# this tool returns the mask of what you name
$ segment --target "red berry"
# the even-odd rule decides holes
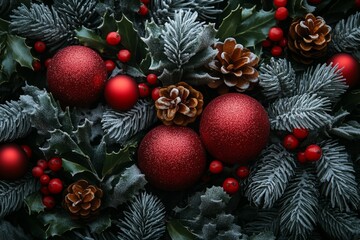
[[[239,189],[240,186],[237,180],[233,178],[226,178],[223,183],[223,187],[224,191],[228,193],[228,194],[232,194],[236,193]]]
[[[150,94],[150,89],[148,85],[144,83],[140,83],[139,85],[138,83],[139,93],[140,97],[143,98],[148,97]]]
[[[287,46],[288,41],[286,37],[282,38],[279,42],[279,46],[284,48],[285,47]]]
[[[47,210],[48,209],[53,209],[55,207],[56,203],[55,198],[52,196],[44,196],[42,200],[43,203]]]
[[[305,153],[306,159],[309,161],[317,161],[321,158],[322,154],[322,150],[319,146],[314,144],[315,145],[310,145],[306,148]]]
[[[299,146],[299,142],[297,138],[294,135],[290,134],[288,135],[286,135],[283,140],[283,146],[288,150],[294,150]]]
[[[46,45],[45,43],[41,41],[37,41],[36,43],[35,41],[34,47],[35,51],[39,53],[43,53],[46,49]]]
[[[63,189],[63,185],[62,181],[58,178],[54,178],[53,180],[52,178],[48,184],[48,188],[50,193],[53,194],[57,194],[61,193]]]
[[[41,167],[44,171],[45,170],[48,168],[48,162],[42,159],[41,159],[37,161],[37,166]]]
[[[269,31],[268,36],[270,40],[275,42],[280,41],[283,37],[283,30],[281,28],[277,27],[271,27]]]
[[[222,172],[223,170],[223,164],[222,162],[217,160],[213,160],[210,164],[209,167],[209,171],[214,174],[218,174]]]
[[[141,0],[142,3],[148,5],[150,2],[150,0]]]
[[[121,50],[120,50],[117,55],[118,59],[122,62],[124,63],[129,62],[131,58],[131,54],[129,50],[125,49]]]
[[[32,174],[35,178],[39,178],[44,174],[44,170],[40,167],[39,166],[35,166],[32,170]]]
[[[49,159],[48,165],[49,169],[53,171],[54,172],[55,172],[59,171],[62,167],[62,159],[57,157],[56,157]]]
[[[308,0],[308,3],[313,4],[317,4],[321,3],[321,0]]]
[[[44,195],[47,196],[45,195],[50,195],[50,194],[49,190],[47,186],[43,186],[40,188],[40,192]]]
[[[156,89],[155,87],[152,91],[151,96],[154,101],[156,101],[159,97],[160,99],[160,89],[158,86]]]
[[[156,85],[157,83],[157,75],[153,74],[148,74],[146,80],[147,78],[147,82],[152,85]]]
[[[272,42],[269,40],[267,39],[262,42],[262,46],[265,48],[270,48],[272,46]]]
[[[39,60],[34,60],[32,64],[33,70],[36,72],[41,70],[41,64]]]
[[[106,60],[105,63],[106,68],[108,72],[112,72],[115,68],[115,64],[114,61],[110,60]]]
[[[288,9],[284,7],[280,7],[276,10],[275,15],[275,19],[281,21],[285,20],[285,18],[286,20],[289,14]]]
[[[307,129],[301,128],[294,128],[292,132],[295,137],[301,140],[306,138],[308,136],[309,132]]]
[[[49,181],[50,183],[50,179],[49,175],[45,174],[43,174],[40,178],[40,184],[43,185],[48,185]]]
[[[287,4],[287,0],[274,0],[273,2],[276,7],[285,7]]]
[[[107,44],[114,46],[119,44],[121,40],[121,37],[119,33],[117,32],[111,32],[107,34],[106,39]]]
[[[297,155],[297,159],[299,163],[303,164],[307,162],[307,161],[306,157],[305,152],[298,152]]]
[[[21,147],[26,154],[28,158],[31,158],[32,154],[32,152],[31,148],[27,145],[21,145]]]
[[[49,58],[45,60],[44,65],[47,69],[51,61],[51,58]]]
[[[248,177],[250,172],[249,173],[249,168],[246,166],[240,166],[236,171],[237,176],[242,179],[246,178]]]
[[[274,46],[271,50],[271,52],[272,56],[277,57],[281,56],[282,55],[282,51],[283,51],[281,47],[277,46]]]
[[[144,16],[148,15],[149,11],[149,10],[145,4],[142,4],[139,9],[138,13],[142,16]]]

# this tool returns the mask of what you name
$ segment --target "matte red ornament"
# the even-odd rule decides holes
[[[119,75],[112,78],[106,83],[105,90],[105,98],[108,105],[114,109],[119,111],[123,111],[130,110],[136,103],[139,97],[139,93],[138,86],[135,80],[129,76],[125,75]]]
[[[96,102],[102,93],[107,77],[107,72],[105,64],[100,55],[90,48],[82,46],[70,46],[64,48],[57,52],[50,62],[47,72],[47,77],[48,87],[50,91],[62,104],[71,106],[86,107]]]
[[[202,175],[206,166],[206,154],[199,137],[192,129],[186,127],[161,125],[151,130],[143,139],[138,150],[138,165],[148,182],[157,188],[169,191],[186,189],[194,184]]]
[[[229,93],[218,97],[211,101],[204,110],[200,123],[200,135],[205,147],[211,154],[215,158],[226,163],[232,164],[239,163],[244,165],[255,158],[267,144],[270,132],[270,128],[269,119],[267,113],[261,104],[255,99],[244,94],[234,93]]]
[[[28,165],[28,159],[25,152],[24,152],[22,148],[17,145],[13,144],[7,144],[0,147],[0,179],[3,180],[13,180],[17,179],[21,177],[26,173]]]
[[[351,88],[352,88],[359,84],[360,78],[360,65],[356,59],[351,55],[346,53],[338,53],[340,54],[336,54],[329,59],[327,63],[333,63],[333,65],[338,65],[338,69],[344,68],[342,70],[342,74],[343,76],[346,80],[346,84]]]

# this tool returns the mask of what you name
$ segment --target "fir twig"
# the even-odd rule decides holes
[[[271,209],[258,209],[256,218],[252,221],[251,222],[247,222],[244,228],[248,233],[255,234],[259,234],[263,232],[270,231],[276,234],[276,236],[279,231],[280,225],[279,213],[278,209],[274,208],[269,208]]]
[[[332,207],[338,207],[342,211],[350,211],[351,208],[357,209],[360,203],[360,198],[354,173],[355,173],[352,162],[350,162],[349,157],[344,147],[339,144],[337,141],[327,141],[321,142],[322,154],[322,158],[316,163],[318,177],[321,184],[321,193],[331,201]]]
[[[30,129],[31,129],[30,118],[26,113],[22,112],[22,108],[19,102],[15,101],[11,101],[4,104],[0,105],[0,142],[11,141],[22,137],[29,133]]]
[[[292,154],[290,154],[281,144],[272,144],[264,150],[251,173],[248,180],[249,182],[246,187],[246,191],[245,193],[251,203],[255,204],[255,206],[265,208],[271,208],[274,204],[284,193],[287,185],[294,173],[295,165],[295,161]]]

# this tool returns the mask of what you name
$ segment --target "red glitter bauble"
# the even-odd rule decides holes
[[[189,128],[176,126],[170,126],[160,125],[149,132],[143,139],[138,150],[138,165],[140,169],[144,174],[148,182],[157,188],[170,191],[175,190],[183,190],[193,185],[201,176],[205,170],[206,160],[206,154],[199,137],[194,131]]]
[[[115,110],[124,111],[131,109],[136,103],[139,97],[139,93],[138,86],[135,80],[129,76],[125,75],[119,75],[112,78],[106,83],[105,90],[105,97],[107,104]]]
[[[81,46],[70,46],[59,50],[51,60],[47,72],[47,79],[48,87],[53,96],[57,99],[64,105],[83,107],[89,106],[97,101],[101,94],[107,78],[107,72],[105,64],[101,57],[93,50],[87,47]]]
[[[340,54],[336,54],[329,59],[327,63],[333,63],[333,65],[338,65],[338,69],[344,68],[342,70],[342,74],[346,81],[346,84],[351,88],[355,87],[359,82],[360,80],[360,66],[358,62],[352,55],[344,53],[338,53]]]
[[[25,152],[22,149],[22,148],[17,145],[13,144],[9,144],[1,146],[0,151],[0,179],[12,180],[17,179],[23,176],[27,170],[28,164],[28,159]]]
[[[226,163],[233,164],[238,163],[245,164],[256,157],[266,145],[270,132],[270,128],[269,119],[267,113],[258,101],[244,94],[234,93],[229,93],[218,97],[211,101],[205,109],[202,115],[200,123],[200,135],[205,147],[211,154],[215,158]]]

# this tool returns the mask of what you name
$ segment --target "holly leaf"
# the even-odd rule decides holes
[[[117,26],[115,18],[108,12],[106,12],[103,18],[103,20],[99,27],[97,28],[100,30],[102,38],[105,39],[106,39],[107,34],[114,31],[117,31]]]
[[[67,172],[71,174],[71,176],[74,176],[80,173],[87,172],[93,173],[90,170],[82,165],[79,164],[71,161],[64,158],[62,158],[62,163],[63,169]]]
[[[27,207],[29,215],[33,214],[34,213],[39,213],[44,211],[45,209],[45,207],[43,203],[42,202],[42,197],[40,193],[41,192],[35,192],[25,198],[24,202]]]
[[[224,18],[222,22],[219,27],[216,37],[220,38],[222,40],[226,39],[228,37],[235,35],[236,31],[237,25],[242,17],[242,9],[239,4],[234,10],[231,10],[230,14]]]
[[[60,236],[64,233],[68,231],[70,231],[74,229],[83,227],[80,223],[71,219],[69,215],[62,210],[63,211],[57,212],[48,212],[44,213],[39,216],[39,220],[43,223],[43,225],[47,227],[45,232],[47,237],[47,238],[55,236]]]
[[[172,240],[195,240],[196,238],[194,234],[192,233],[177,220],[175,218],[167,223],[167,230]]]

